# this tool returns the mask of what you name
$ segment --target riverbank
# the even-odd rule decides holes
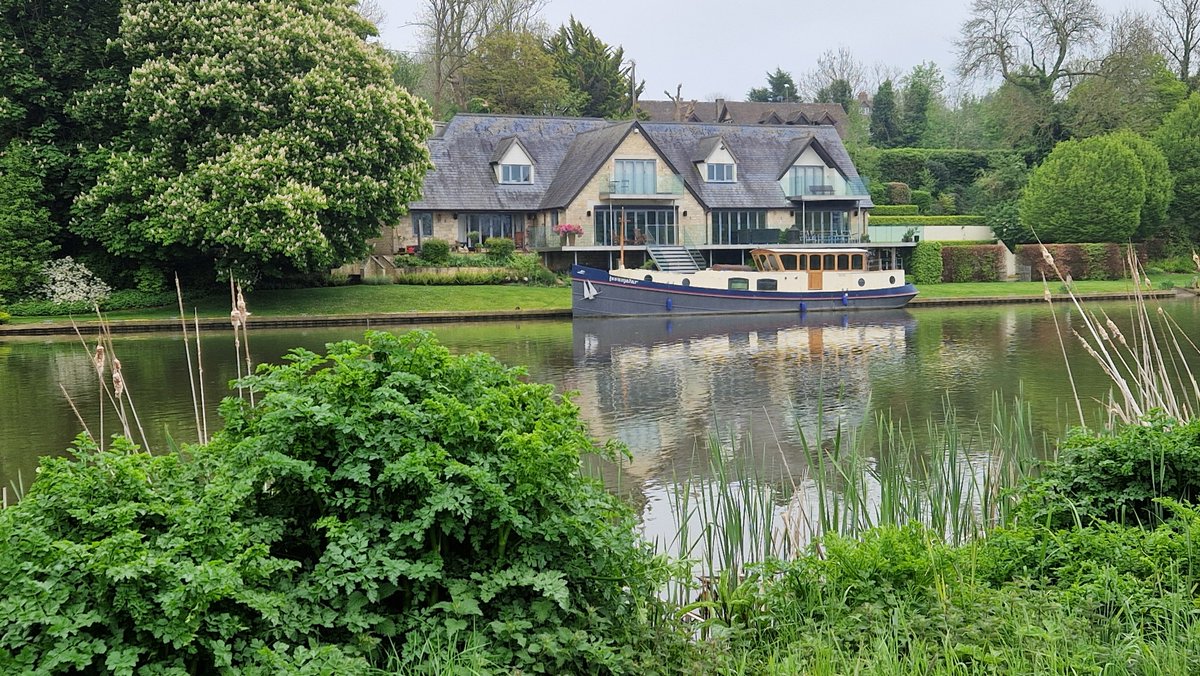
[[[256,291],[247,296],[252,328],[318,327],[323,326],[386,326],[463,321],[499,321],[570,318],[570,287],[361,285],[355,286]],[[1044,302],[1044,287],[1040,282],[942,284],[919,287],[920,295],[909,304],[913,307]],[[104,315],[112,331],[120,333],[179,330],[178,309],[171,306],[144,310],[111,312]],[[28,335],[69,335],[75,332],[71,317],[14,317],[11,324],[0,326],[0,337]],[[229,328],[229,299],[212,295],[192,302],[185,299],[185,308],[196,315],[203,331]],[[1078,298],[1092,300],[1123,300],[1133,293],[1128,280],[1075,283]],[[1168,285],[1172,288],[1144,293],[1147,298],[1168,298],[1193,293],[1183,288],[1191,279],[1177,274],[1151,278],[1156,288]],[[90,315],[74,317],[75,324],[81,327],[97,324],[98,320]],[[1070,298],[1066,293],[1053,293],[1054,302],[1067,302]],[[1061,285],[1051,286],[1052,291],[1061,291]]]

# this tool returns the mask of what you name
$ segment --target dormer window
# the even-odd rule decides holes
[[[500,164],[501,173],[500,182],[504,184],[528,184],[532,182],[532,175],[531,166],[526,164]]]
[[[730,183],[735,182],[735,165],[731,163],[707,163],[707,181],[715,183]]]

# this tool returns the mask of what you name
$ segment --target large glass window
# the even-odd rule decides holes
[[[749,239],[739,241],[738,231],[744,231],[765,229],[767,220],[765,210],[713,210],[712,215],[712,243],[720,244],[754,243]]]
[[[411,212],[412,226],[412,234],[415,236],[424,236],[428,237],[433,235],[433,214],[429,212]]]
[[[480,243],[491,237],[503,237],[513,239],[515,231],[513,214],[504,213],[482,213],[478,214],[468,214],[466,218],[465,233],[478,232]]]
[[[656,194],[656,160],[615,160],[615,168],[612,192],[619,194],[650,195]]]
[[[850,238],[848,213],[843,211],[814,210],[808,209],[795,211],[795,227],[801,230],[803,241],[811,243],[842,243],[849,242]]]
[[[614,246],[620,244],[622,218],[624,225],[624,243],[628,245],[659,244],[676,244],[675,219],[675,210],[671,208],[659,208],[621,207],[605,208],[601,207],[594,210],[595,236],[595,244]]]
[[[789,195],[801,195],[832,194],[831,186],[826,186],[824,177],[825,167],[821,166],[795,166],[790,169]]]
[[[722,163],[709,163],[707,166],[707,182],[735,182],[734,168],[734,164]]]
[[[501,164],[501,183],[512,184],[524,184],[531,183],[531,166],[518,164]]]

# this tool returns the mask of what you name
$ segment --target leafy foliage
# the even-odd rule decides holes
[[[942,278],[944,282],[987,282],[998,281],[1002,279],[1003,266],[1002,247],[998,245],[968,245],[964,246],[943,246],[941,252],[943,269]]]
[[[913,284],[936,284],[942,282],[943,264],[941,251],[943,246],[938,242],[926,240],[919,242],[913,251],[910,269]]]
[[[632,86],[640,96],[645,83],[633,83],[631,79],[633,74],[625,64],[626,56],[623,47],[613,47],[603,42],[590,29],[572,16],[547,42],[546,47],[554,61],[555,76],[569,84],[572,90],[582,95],[578,114],[591,117],[616,118],[628,115],[631,107],[630,94]]]
[[[1146,203],[1147,183],[1146,172],[1137,154],[1121,141],[1111,137],[1095,137],[1079,141],[1065,141],[1057,145],[1043,164],[1033,171],[1019,204],[1021,222],[1045,242],[1128,242],[1139,228],[1142,209]]]
[[[482,39],[468,61],[463,74],[478,102],[474,109],[479,112],[537,115],[578,115],[588,95],[574,89],[569,81],[557,75],[555,58],[546,51],[540,37],[528,31],[496,31]]]
[[[1178,229],[1189,242],[1200,242],[1200,93],[1194,93],[1167,116],[1152,138],[1165,157],[1175,182],[1174,199],[1170,207],[1169,217],[1174,227]]]
[[[511,259],[515,251],[515,243],[511,238],[499,237],[490,237],[485,240],[484,245],[488,252],[488,256],[494,260],[500,262],[504,262]]]
[[[643,614],[654,604],[655,566],[646,546],[637,541],[632,510],[580,473],[580,453],[596,452],[573,403],[485,355],[452,356],[428,334],[368,333],[364,344],[347,341],[329,346],[327,356],[295,350],[282,366],[265,366],[242,384],[255,390],[259,404],[228,398],[221,408],[228,425],[209,445],[151,457],[119,440],[104,452],[81,440],[74,459],[48,459],[26,499],[0,515],[0,519],[0,671],[42,673],[68,670],[212,672],[222,668],[262,673],[308,669],[321,673],[359,673],[391,651],[410,663],[422,660],[429,643],[405,638],[435,636],[451,647],[476,640],[493,662],[529,672],[647,671],[656,648]]]
[[[773,72],[767,73],[767,87],[752,88],[747,94],[747,101],[756,102],[799,102],[797,85],[791,74],[778,67]]]
[[[42,204],[44,188],[30,148],[24,143],[13,141],[0,155],[0,300],[13,300],[27,294],[41,280],[43,267],[54,250],[52,238],[57,229],[51,220],[49,210]]]
[[[922,215],[885,215],[877,216],[873,215],[870,220],[871,225],[902,225],[906,224],[919,225],[980,225],[985,224],[985,218],[980,216],[960,215],[944,215],[940,216]]]
[[[424,260],[435,265],[441,265],[446,263],[450,257],[450,244],[444,240],[438,239],[424,239],[421,244],[420,257]]]
[[[1146,179],[1146,197],[1140,213],[1140,225],[1134,236],[1135,240],[1140,241],[1155,234],[1165,224],[1169,207],[1174,195],[1174,179],[1170,172],[1165,156],[1155,145],[1138,135],[1128,131],[1113,133],[1109,136],[1135,153],[1145,173]]]
[[[74,228],[81,236],[101,243],[114,256],[130,258],[205,259],[243,279],[289,271],[321,271],[364,253],[367,239],[378,234],[380,222],[397,222],[407,203],[415,199],[429,159],[422,143],[430,132],[427,107],[393,83],[391,66],[379,47],[363,41],[374,29],[344,0],[328,3],[287,0],[249,3],[214,0],[187,3],[147,0],[124,5],[118,44],[133,64],[125,100],[126,134],[102,153],[98,183],[76,200]]]
[[[901,130],[894,87],[889,78],[879,86],[873,98],[870,120],[870,139],[873,144],[881,148],[891,148],[901,141]]]

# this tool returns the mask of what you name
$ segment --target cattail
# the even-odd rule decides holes
[[[237,296],[236,309],[240,316],[242,326],[246,326],[248,318],[250,314],[247,310],[247,308],[242,291],[239,284],[237,291]]]
[[[1054,266],[1054,260],[1052,256],[1043,244],[1041,248],[1042,257],[1046,264],[1050,266]]]
[[[1107,319],[1107,324],[1109,331],[1123,346],[1127,346],[1127,341],[1117,326],[1111,319]]]
[[[114,358],[112,361],[113,368],[112,379],[114,390],[114,396],[119,399],[124,392],[125,386],[121,369],[121,364],[119,360]]]
[[[233,327],[235,331],[241,326],[241,315],[236,307],[231,310],[230,316],[230,320]]]
[[[1052,296],[1050,291],[1048,287],[1044,285],[1044,292],[1043,296],[1045,301],[1048,303],[1052,303]]]
[[[1073,279],[1072,274],[1068,273],[1065,278],[1065,283],[1068,287],[1073,283]]]
[[[1200,255],[1193,249],[1192,258],[1196,266],[1198,271],[1200,271]]]
[[[105,349],[103,345],[99,344],[96,347],[93,359],[94,365],[98,375],[102,375],[104,370],[105,358]]]
[[[1152,284],[1150,279],[1148,276],[1144,276],[1143,281],[1144,287],[1148,289],[1152,288]]]

